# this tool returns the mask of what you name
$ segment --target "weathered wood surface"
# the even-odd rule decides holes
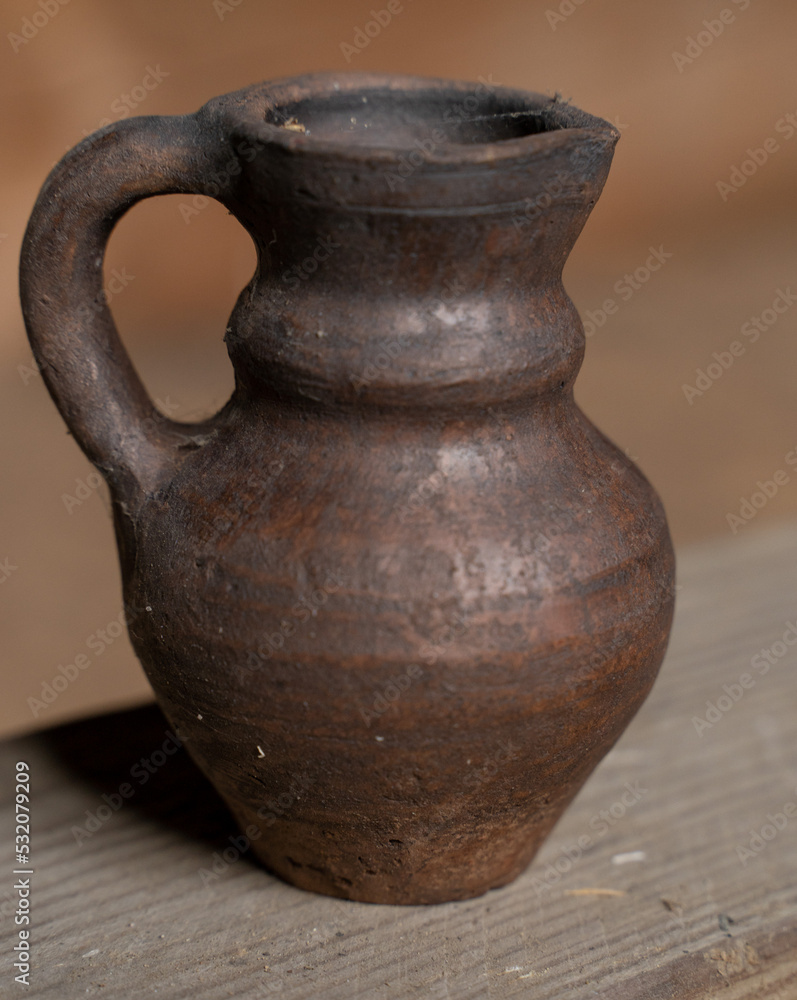
[[[154,707],[97,718],[5,743],[0,748],[2,783],[2,996],[214,999],[218,998],[501,998],[635,1000],[707,997],[797,999],[797,805],[797,730],[797,648],[782,642],[790,622],[797,620],[797,526],[708,545],[681,554],[677,618],[671,648],[655,690],[619,744],[593,775],[528,871],[512,885],[469,902],[410,908],[351,903],[308,894],[281,883],[242,857],[204,885],[201,875],[237,834],[229,815],[181,750],[156,768],[168,726]],[[10,957],[14,927],[11,787],[16,760],[28,761],[32,776],[32,984],[29,990],[14,983]],[[75,831],[127,782],[131,797],[78,845]],[[731,689],[717,722],[698,733],[694,721],[724,694],[723,684]],[[770,649],[768,671],[753,657]],[[755,682],[745,691],[738,682],[744,673]]]

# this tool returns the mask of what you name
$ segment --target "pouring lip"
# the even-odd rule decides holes
[[[356,71],[324,71],[259,83],[217,99],[208,105],[221,105],[235,120],[239,130],[255,143],[278,146],[293,154],[332,156],[351,163],[394,163],[402,156],[421,148],[425,165],[491,165],[502,161],[548,155],[581,142],[594,142],[612,149],[620,137],[620,131],[609,122],[549,95],[499,85],[488,79],[474,82],[413,75]],[[459,123],[478,120],[493,122],[506,117],[535,116],[544,122],[544,128],[511,137],[464,143],[440,140],[424,150],[420,141],[402,141],[374,143],[347,141],[345,132],[333,137],[302,130],[301,122],[293,126],[285,109],[304,101],[329,101],[341,97],[384,96],[386,91],[393,91],[406,101],[416,94],[420,102],[423,96],[466,100],[479,93],[492,94],[509,106],[521,106],[515,111],[490,113],[474,118],[460,117]],[[287,119],[279,123],[267,120],[267,115],[278,115],[283,112]]]

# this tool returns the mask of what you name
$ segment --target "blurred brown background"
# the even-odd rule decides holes
[[[576,394],[590,418],[637,461],[662,494],[679,547],[713,536],[737,538],[797,513],[797,472],[784,458],[797,444],[792,385],[797,367],[797,307],[766,314],[779,292],[797,293],[797,59],[797,8],[787,0],[643,3],[626,0],[495,0],[407,0],[380,34],[347,62],[343,50],[383,0],[272,0],[210,0],[101,4],[96,0],[5,0],[2,16],[2,210],[0,214],[0,385],[4,426],[0,560],[2,635],[0,733],[45,726],[66,717],[147,698],[150,689],[125,637],[112,623],[105,651],[36,718],[27,701],[118,617],[122,598],[105,490],[92,488],[92,469],[69,437],[32,364],[16,295],[19,243],[36,194],[51,166],[67,149],[105,122],[132,114],[172,114],[192,111],[211,97],[265,79],[321,69],[369,69],[468,79],[486,76],[499,83],[563,95],[581,108],[613,120],[624,132],[607,188],[566,269],[566,286],[588,324],[608,298],[618,307],[592,335]],[[220,407],[232,388],[232,374],[221,339],[229,310],[254,266],[254,252],[242,228],[215,202],[187,223],[179,213],[180,195],[144,202],[123,219],[111,240],[105,273],[125,276],[112,304],[122,335],[152,394],[174,419],[191,419]],[[790,480],[734,537],[726,517],[779,469]],[[683,389],[738,339],[746,349],[702,395],[687,399]],[[652,247],[672,256],[632,294],[614,286],[646,263]],[[737,191],[716,187],[770,138],[775,141],[744,166],[749,175]],[[760,337],[754,341],[746,322],[763,316]]]

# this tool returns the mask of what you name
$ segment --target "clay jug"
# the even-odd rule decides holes
[[[506,883],[523,871],[567,805],[634,716],[654,682],[668,640],[673,602],[673,553],[661,503],[643,475],[579,412],[572,395],[585,344],[582,324],[560,281],[563,265],[604,185],[618,134],[613,126],[553,98],[482,83],[354,73],[313,75],[259,85],[213,100],[191,116],[133,118],[105,127],[68,153],[50,175],[34,208],[21,259],[22,300],[29,337],[49,390],[75,438],[110,485],[131,640],[165,713],[235,815],[252,850],[270,871],[305,889],[368,902],[426,903],[467,898]],[[105,243],[119,216],[144,197],[175,192],[216,198],[246,227],[258,250],[258,268],[232,311],[225,338],[236,378],[232,399],[212,420],[188,426],[156,411],[121,345],[101,287]]]

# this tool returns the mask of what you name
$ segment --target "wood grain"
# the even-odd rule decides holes
[[[301,892],[269,876],[243,856],[204,886],[200,874],[237,834],[232,819],[181,750],[156,768],[167,725],[154,706],[97,718],[5,743],[0,751],[4,793],[0,901],[4,996],[22,995],[11,974],[9,952],[14,941],[11,779],[16,759],[29,762],[33,785],[33,985],[26,995],[66,999],[91,996],[209,1000],[222,997],[461,998],[532,997],[536,1000],[704,998],[795,1000],[797,991],[797,816],[742,865],[736,851],[797,797],[797,679],[793,647],[779,658],[777,642],[797,615],[797,532],[797,525],[683,552],[676,622],[671,648],[653,693],[620,742],[594,773],[527,872],[511,885],[476,900],[430,907],[392,907],[353,903]],[[134,789],[130,799],[78,847],[73,831],[126,781]],[[700,736],[693,722],[746,672],[756,683]],[[764,676],[750,662],[761,649],[773,649],[774,664]],[[578,851],[579,838],[590,843],[558,880],[550,873]],[[155,770],[143,783],[141,757]]]

